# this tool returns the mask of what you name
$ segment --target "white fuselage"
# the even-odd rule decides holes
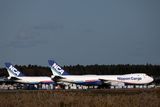
[[[74,83],[78,84],[85,83],[101,82],[105,83],[116,82],[124,83],[133,84],[147,84],[153,81],[153,78],[145,74],[141,73],[136,73],[134,74],[117,75],[80,75],[82,76],[76,75],[70,75],[60,76],[63,78],[58,81],[60,81]]]
[[[46,76],[42,77],[37,77],[28,76],[24,77],[15,77],[19,79],[13,81],[16,81],[14,82],[25,83],[31,84],[42,83],[53,83],[54,82],[51,78]]]

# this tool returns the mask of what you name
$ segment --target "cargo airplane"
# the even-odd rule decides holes
[[[114,86],[116,86],[120,84],[148,84],[152,82],[153,80],[154,79],[146,74],[142,73],[127,74],[121,75],[69,75],[68,72],[67,72],[60,67],[54,60],[48,60],[49,65],[51,69],[53,75],[50,77],[57,82],[63,82],[72,83],[80,85],[93,85],[100,86],[104,84],[110,84],[108,85],[114,84]]]
[[[5,66],[9,74],[9,75],[8,79],[12,82],[21,83],[32,84],[47,83],[54,83],[54,81],[50,78],[52,77],[42,76],[25,76],[18,70],[10,63],[6,62],[8,63],[5,63]]]

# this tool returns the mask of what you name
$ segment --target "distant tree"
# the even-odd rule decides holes
[[[108,75],[126,74],[135,73],[145,73],[152,76],[156,76],[156,77],[160,76],[160,65],[153,65],[149,64],[143,65],[130,65],[128,64],[124,65],[118,64],[120,65],[99,65],[97,64],[93,65],[89,65],[83,66],[85,65],[78,65],[80,64],[73,66],[71,65],[67,66],[63,66],[63,69],[70,73],[70,74],[79,75],[83,74],[87,74]],[[19,65],[15,65],[16,68],[24,74],[30,76],[51,76],[52,74],[52,73],[49,67],[38,66],[36,65],[31,65],[29,64],[28,66],[22,65],[24,66]],[[0,68],[0,74],[1,78],[3,76],[7,77],[8,75],[8,73],[6,69],[4,68]]]

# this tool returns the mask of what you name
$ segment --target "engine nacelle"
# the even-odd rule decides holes
[[[121,82],[111,82],[111,85],[114,86],[125,86],[125,83]]]

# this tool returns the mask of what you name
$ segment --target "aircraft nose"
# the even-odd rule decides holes
[[[154,80],[151,76],[149,79],[149,82],[153,82]]]

